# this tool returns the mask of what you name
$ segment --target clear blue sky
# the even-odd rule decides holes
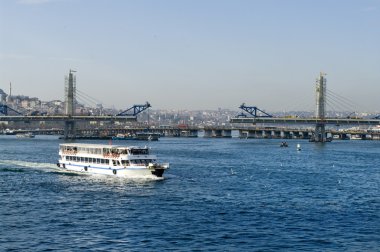
[[[0,0],[0,88],[7,92],[12,81],[13,93],[39,97],[44,100],[63,99],[64,87],[64,76],[71,69],[77,70],[77,88],[109,106],[113,104],[117,108],[125,108],[133,104],[149,101],[155,109],[197,109],[236,108],[243,102],[273,111],[308,108],[314,109],[314,83],[320,71],[327,72],[327,88],[354,101],[362,107],[374,111],[380,111],[380,0],[260,0],[149,0]]]

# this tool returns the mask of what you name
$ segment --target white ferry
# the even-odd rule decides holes
[[[147,147],[128,146],[108,145],[69,143],[67,144],[60,144],[59,151],[59,159],[57,165],[59,167],[74,171],[111,175],[125,177],[132,177],[151,176],[162,177],[165,170],[169,168],[169,164],[160,164],[156,162],[156,156],[149,153],[149,148]]]

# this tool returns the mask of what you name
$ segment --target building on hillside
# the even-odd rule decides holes
[[[7,94],[1,89],[0,90],[0,103],[6,103]]]

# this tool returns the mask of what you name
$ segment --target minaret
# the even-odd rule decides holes
[[[8,99],[8,103],[12,102],[11,101],[12,93],[12,85],[10,81],[9,95],[7,101]]]

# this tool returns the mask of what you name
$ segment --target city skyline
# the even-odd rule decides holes
[[[319,0],[317,5],[309,1],[139,1],[9,0],[0,2],[0,88],[7,92],[11,81],[14,94],[34,96],[45,100],[64,99],[64,76],[72,69],[77,70],[77,89],[101,101],[107,106],[121,109],[148,101],[157,109],[182,109],[195,110],[224,108],[235,109],[242,103],[258,106],[269,111],[300,110],[312,110],[315,102],[315,81],[320,71],[327,72],[327,88],[356,102],[360,111],[379,111],[376,97],[380,90],[380,71],[379,51],[380,37],[378,30],[380,1],[376,0],[333,2]]]

